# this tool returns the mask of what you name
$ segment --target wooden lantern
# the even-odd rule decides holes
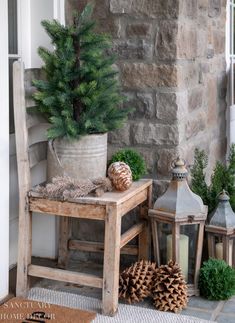
[[[177,262],[181,267],[184,277],[188,284],[188,292],[189,296],[195,295],[199,294],[197,286],[199,270],[200,268],[203,243],[205,221],[207,216],[207,206],[204,205],[200,197],[193,193],[190,189],[187,182],[187,171],[184,161],[179,158],[172,164],[172,179],[167,190],[154,204],[154,208],[149,210],[149,215],[151,219],[154,253],[155,260],[158,265],[165,264],[171,259]]]
[[[229,197],[224,190],[219,196],[219,202],[217,207],[210,217],[208,224],[205,228],[207,232],[208,238],[208,247],[209,257],[225,260],[230,266],[235,266],[234,244],[235,238],[235,215],[233,211],[229,202]]]

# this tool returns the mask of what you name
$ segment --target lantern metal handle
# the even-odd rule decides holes
[[[217,194],[216,199],[218,199],[221,195],[225,195],[229,198],[225,200],[229,200],[230,198],[228,191],[227,191],[223,189],[220,193]]]
[[[178,157],[173,160],[172,161],[171,163],[171,167],[173,170],[175,166],[176,168],[176,162],[179,160],[183,161],[184,164],[181,166],[186,166],[186,160],[181,158],[180,157],[179,155]]]

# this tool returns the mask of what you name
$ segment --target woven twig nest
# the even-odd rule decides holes
[[[66,200],[71,198],[76,199],[87,195],[92,192],[97,196],[101,196],[104,192],[108,191],[112,191],[112,186],[111,182],[109,178],[103,178],[76,180],[68,176],[64,176],[60,177],[59,176],[53,178],[51,183],[47,183],[45,186],[39,185],[32,190],[43,195],[42,197],[62,200]]]
[[[145,298],[151,295],[151,292],[153,284],[153,279],[155,272],[156,268],[156,264],[151,262],[142,260],[133,264],[133,265],[126,269],[120,274],[119,285],[119,297],[126,300],[129,304],[142,301]]]
[[[126,190],[131,186],[132,182],[132,173],[130,168],[126,163],[122,162],[115,162],[111,164],[108,169],[108,176],[112,182],[113,186],[117,189],[115,190],[124,191]]]
[[[176,313],[180,311],[187,306],[188,299],[187,292],[187,286],[185,282],[180,268],[178,264],[170,260],[167,265],[163,265],[156,269],[156,275],[154,285],[152,290],[154,302],[155,307],[159,310],[164,311],[171,311]]]

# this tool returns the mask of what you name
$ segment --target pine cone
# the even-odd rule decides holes
[[[170,260],[167,265],[163,265],[159,267],[156,271],[156,276],[154,285],[152,290],[153,294],[154,304],[157,309],[163,311],[172,311],[176,313],[180,311],[187,306],[188,299],[187,294],[187,287],[186,283],[183,278],[181,270],[178,264]]]
[[[141,261],[135,263],[131,266],[123,271],[120,275],[119,284],[119,297],[126,300],[129,304],[142,301],[146,297],[150,296],[153,284],[153,276],[156,270],[156,264],[148,261],[141,260]]]
[[[115,162],[111,164],[108,169],[108,175],[113,185],[116,189],[120,191],[124,191],[128,189],[131,186],[132,182],[132,174],[131,170],[129,166],[123,162]]]

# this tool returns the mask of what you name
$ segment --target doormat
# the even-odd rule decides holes
[[[3,323],[67,323],[90,323],[96,317],[96,313],[82,310],[78,309],[72,309],[67,307],[61,306],[56,305],[41,301],[36,301],[24,299],[25,298],[15,297],[0,306],[0,322]]]
[[[114,317],[110,317],[101,315],[102,304],[101,300],[94,298],[76,294],[69,293],[67,292],[48,289],[38,287],[34,287],[30,289],[28,296],[29,299],[42,301],[60,305],[62,304],[72,308],[78,308],[84,310],[93,311],[97,312],[97,316],[92,323],[158,323],[156,322],[163,323],[216,323],[208,320],[200,319],[195,317],[178,314],[163,312],[154,309],[150,309],[138,306],[129,305],[125,304],[119,304],[117,313]],[[74,323],[78,323],[75,320]]]

